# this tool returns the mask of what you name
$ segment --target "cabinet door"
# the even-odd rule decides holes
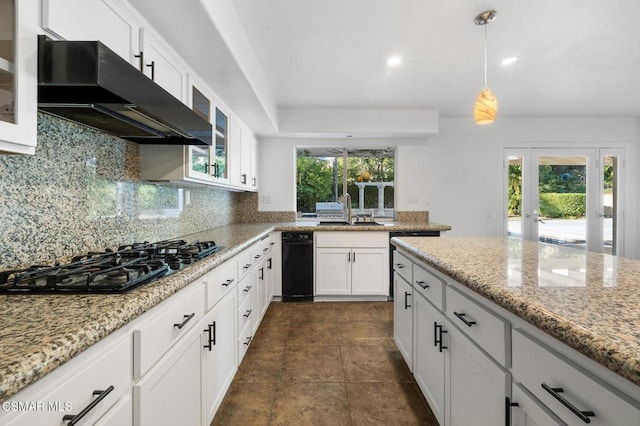
[[[403,356],[410,370],[413,371],[413,348],[412,344],[413,338],[413,312],[412,308],[413,302],[413,289],[398,273],[394,273],[394,337],[396,344]]]
[[[253,191],[258,191],[258,148],[259,150],[258,143],[257,139],[252,133],[250,143],[250,152],[251,150],[250,156],[251,160],[250,161],[251,167],[250,165],[251,175],[250,186]]]
[[[457,328],[447,321],[446,325],[450,339],[448,343],[449,357],[448,377],[446,381],[449,385],[447,395],[449,396],[448,405],[446,409],[447,425],[454,426],[466,426],[475,424],[490,425],[505,425],[505,400],[508,395],[508,389],[511,377],[464,336]],[[481,423],[477,422],[481,419]]]
[[[516,405],[511,407],[511,424],[514,426],[552,426],[550,425],[566,426],[566,424],[557,417],[540,402],[535,396],[530,393],[519,383],[514,383],[511,402]]]
[[[131,395],[126,395],[113,407],[93,425],[96,426],[131,426],[133,423],[132,404]]]
[[[238,121],[233,115],[229,119],[229,139],[228,143],[229,153],[229,163],[228,167],[229,173],[229,183],[234,186],[239,187],[243,186],[242,168],[241,161],[242,130]]]
[[[424,296],[414,291],[414,304],[413,308],[414,320],[414,342],[413,371],[415,379],[440,425],[445,425],[445,359],[447,343],[446,330],[444,330],[444,317]]]
[[[388,279],[389,275],[388,270],[389,265],[388,258],[388,249],[353,249],[352,254],[351,263],[352,267],[351,288],[351,294],[356,295],[388,295]]]
[[[240,143],[240,185],[246,188],[251,188],[252,168],[252,140],[253,136],[247,127],[241,128]]]
[[[133,56],[138,53],[139,25],[131,15],[123,8],[116,8],[112,2],[101,0],[42,0],[42,25],[44,29],[60,38],[67,40],[98,40],[127,61],[139,68],[139,60]]]
[[[196,146],[186,146],[187,154],[187,176],[195,179],[199,179],[205,181],[212,181],[211,170],[211,159],[210,148],[206,147]]]
[[[203,395],[205,414],[205,423],[209,424],[213,418],[232,380],[237,368],[236,358],[236,333],[236,291],[227,294],[207,315],[205,321],[203,352]]]
[[[9,0],[0,2],[0,65],[0,153],[35,154],[35,148],[37,141],[37,59],[38,2],[28,1]]]
[[[217,107],[215,109],[214,138],[213,157],[211,174],[215,180],[228,183],[229,179],[228,167],[229,159],[228,161],[229,151],[228,147],[229,125],[228,113]]]
[[[166,46],[147,29],[141,27],[140,32],[140,43],[143,54],[143,72],[150,78],[180,101],[184,102],[187,100],[186,93],[186,74],[184,70],[181,66],[181,61],[170,52]]]
[[[347,295],[351,294],[351,285],[350,281],[351,273],[351,258],[352,254],[350,249],[340,248],[316,248],[316,283],[315,294],[320,295]]]
[[[201,331],[205,323],[201,320],[188,334],[161,358],[159,362],[133,386],[134,406],[134,424],[138,426],[154,426],[195,425],[201,424],[201,350],[202,346]]]

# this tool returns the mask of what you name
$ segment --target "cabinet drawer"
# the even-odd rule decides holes
[[[315,232],[314,237],[316,247],[335,247],[358,248],[383,248],[389,246],[389,236],[388,232]]]
[[[233,259],[226,262],[222,265],[211,271],[204,276],[203,279],[206,291],[207,303],[206,311],[209,310],[230,291],[237,285],[238,279],[238,265],[237,260]]]
[[[250,320],[240,332],[238,336],[238,363],[240,364],[253,338],[253,332]]]
[[[251,302],[251,298],[246,298],[238,308],[237,313],[238,311],[238,329],[241,330],[248,324],[252,324],[252,317],[256,314],[253,309]]]
[[[393,266],[395,271],[409,283],[413,283],[412,274],[412,261],[408,257],[404,255],[398,250],[393,250]]]
[[[640,417],[640,407],[631,404],[569,361],[556,354],[541,343],[515,329],[512,336],[513,364],[513,377],[522,384],[557,416],[569,425],[582,425],[586,423],[556,398],[564,399],[579,411],[592,411],[595,416],[587,416],[591,425],[628,425],[637,424]],[[552,396],[554,392],[557,397]],[[557,391],[562,388],[562,392]]]
[[[245,301],[250,299],[252,293],[256,293],[250,277],[247,277],[238,284],[237,289],[237,294],[238,306],[242,305]]]
[[[508,324],[503,320],[492,313],[466,296],[448,286],[446,288],[446,311],[447,317],[477,344],[497,361],[502,366],[507,367],[507,352],[506,345],[508,329]]]
[[[241,282],[244,277],[248,274],[252,267],[254,263],[252,258],[251,249],[247,249],[241,253],[237,256],[238,266],[238,278]]]
[[[196,283],[195,287],[188,287],[155,307],[148,313],[148,317],[133,331],[134,351],[134,377],[137,378],[145,374],[149,368],[201,319],[204,313],[204,286]]]
[[[429,271],[413,263],[413,285],[416,291],[422,295],[439,309],[444,311],[443,300],[443,295],[445,286],[445,282]]]
[[[101,398],[99,402],[83,417],[79,424],[93,424],[104,415],[121,399],[125,398],[131,391],[131,344],[128,335],[116,341],[103,353],[88,360],[80,366],[77,371],[58,386],[33,400],[25,401],[19,397],[23,394],[18,394],[16,400],[22,403],[29,402],[44,404],[42,408],[37,410],[24,412],[14,418],[11,412],[3,413],[8,415],[0,420],[3,425],[19,426],[46,425],[57,425],[66,424],[68,420],[63,421],[63,415],[77,415],[86,407]],[[99,396],[93,393],[99,391],[105,392]],[[5,403],[10,407],[12,399]],[[129,409],[129,417],[133,416]]]

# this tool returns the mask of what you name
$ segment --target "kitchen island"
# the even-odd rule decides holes
[[[398,263],[397,273],[406,275],[406,259],[413,262],[413,281],[407,277],[407,293],[415,306],[422,303],[421,293],[427,295],[427,301],[440,312],[436,328],[448,330],[448,339],[441,332],[434,340],[440,339],[441,351],[448,345],[460,347],[459,332],[467,336],[480,348],[499,374],[506,374],[507,385],[498,385],[506,394],[508,405],[511,394],[511,376],[514,395],[521,387],[535,395],[532,400],[551,398],[543,403],[550,407],[559,396],[580,401],[577,406],[592,407],[602,400],[603,389],[614,389],[616,408],[605,424],[629,424],[615,417],[615,411],[640,415],[640,308],[640,261],[513,238],[407,238],[391,239],[401,254],[406,255],[404,264]],[[420,348],[414,352],[414,374],[420,375]],[[606,417],[605,409],[597,409],[591,420],[598,424]],[[586,386],[574,383],[573,394],[567,383],[584,374]],[[555,386],[540,386],[547,371],[552,376],[545,380],[561,382]],[[417,271],[422,271],[432,282],[416,277]],[[438,287],[437,299],[427,294]],[[571,424],[572,413],[564,421]],[[564,386],[562,380],[563,373],[567,375]],[[597,392],[587,387],[598,386]],[[426,330],[435,328],[432,323]]]

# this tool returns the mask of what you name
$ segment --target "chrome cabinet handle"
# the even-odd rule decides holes
[[[454,311],[454,315],[459,319],[466,325],[469,327],[477,323],[474,321],[470,321],[465,318],[466,314],[467,313],[459,313]]]
[[[180,323],[174,323],[174,325],[173,326],[179,329],[182,329],[189,321],[195,317],[195,313],[193,313],[189,315],[184,315],[184,320]]]
[[[94,400],[82,410],[77,415],[69,414],[63,416],[63,421],[67,421],[67,426],[71,426],[75,425],[104,399],[106,398],[108,394],[114,390],[114,386],[112,385],[103,391],[97,390],[93,391],[93,396],[98,395],[98,397]]]
[[[549,386],[545,383],[542,383],[542,388],[550,394],[564,406],[568,409],[585,423],[590,423],[591,421],[590,417],[595,417],[595,413],[593,411],[587,410],[586,411],[580,410],[571,403],[560,394],[564,392],[564,388],[553,388]]]

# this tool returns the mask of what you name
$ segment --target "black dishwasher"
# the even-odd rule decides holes
[[[313,232],[282,232],[282,294],[284,302],[301,301],[313,301]]]

